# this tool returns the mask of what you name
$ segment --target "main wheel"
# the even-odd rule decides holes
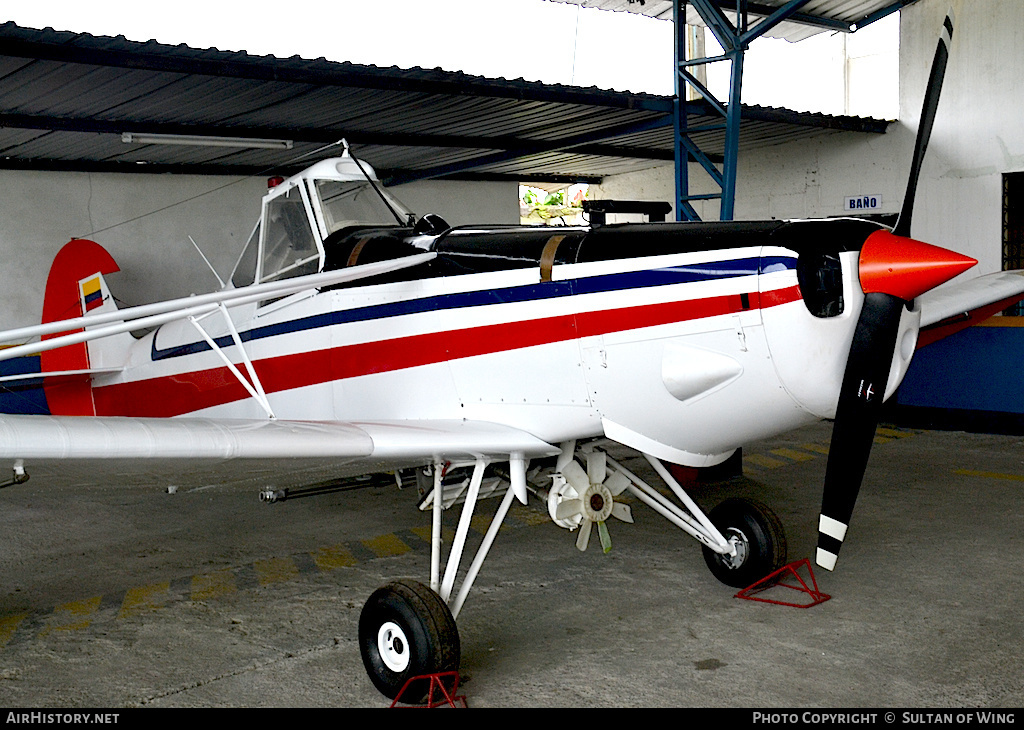
[[[777,517],[767,506],[752,500],[733,498],[724,501],[710,512],[709,517],[725,538],[736,545],[736,556],[730,556],[717,553],[707,547],[702,548],[705,561],[714,576],[727,585],[738,588],[748,587],[786,564],[787,550],[786,539],[781,523]]]
[[[358,628],[360,649],[365,668],[375,687],[388,698],[395,699],[410,677],[458,670],[460,661],[460,641],[455,621],[446,603],[430,588],[416,581],[399,580],[382,587],[372,594],[361,611]],[[423,701],[429,689],[429,682],[423,681],[411,685],[402,698],[403,702],[414,704]]]

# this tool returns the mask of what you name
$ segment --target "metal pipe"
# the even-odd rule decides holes
[[[506,492],[492,520],[481,544],[465,578],[455,601],[450,607],[454,618],[457,618],[480,569],[508,511],[515,494],[515,490],[510,488]]]
[[[443,468],[441,462],[434,462],[433,467],[433,490],[431,548],[430,588],[440,594],[440,583],[439,572],[442,537],[442,502],[441,495],[443,486],[442,482]]]
[[[451,594],[460,563],[484,471],[487,464],[486,459],[481,458],[476,461],[469,487],[469,491],[461,513],[459,523],[446,566],[440,593],[441,598],[447,602]],[[435,499],[439,498],[435,493]]]

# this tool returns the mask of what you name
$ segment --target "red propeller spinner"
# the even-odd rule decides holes
[[[877,231],[868,237],[861,250],[859,262],[859,277],[864,293],[884,293],[909,301],[955,277],[978,263],[976,259],[936,246],[885,231]]]

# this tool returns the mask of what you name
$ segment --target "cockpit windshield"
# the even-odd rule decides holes
[[[410,214],[408,209],[378,186],[376,190],[368,181],[343,181],[319,179],[315,181],[316,192],[320,199],[325,222],[329,233],[351,226],[383,226],[406,225]]]

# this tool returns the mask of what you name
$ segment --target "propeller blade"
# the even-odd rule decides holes
[[[609,531],[604,521],[600,521],[597,523],[599,536],[603,551],[606,555],[610,551],[612,546]]]
[[[555,513],[555,518],[559,520],[564,520],[582,514],[583,508],[583,502],[579,499],[567,500],[560,503],[557,507]]]
[[[840,392],[826,472],[816,561],[824,568],[833,570],[853,511],[872,445],[891,367],[903,309],[907,302],[975,265],[978,261],[948,250],[882,231],[870,235],[862,247],[859,265],[859,276],[865,299],[856,327]]]
[[[607,488],[613,497],[618,496],[624,492],[631,482],[629,478],[625,476],[622,472],[615,472],[607,481],[604,486]]]
[[[585,518],[580,526],[576,544],[577,549],[581,551],[586,551],[590,539],[592,523],[590,520]]]
[[[587,475],[591,484],[603,484],[607,473],[606,467],[607,457],[605,453],[601,451],[593,451],[587,455]]]
[[[889,294],[867,293],[857,325],[840,392],[825,476],[816,562],[830,571],[834,568],[859,491],[871,449],[897,338],[904,301]]]
[[[911,230],[911,222],[919,177],[924,156],[929,142],[935,118],[949,54],[949,49],[953,32],[954,18],[952,7],[944,20],[942,31],[936,49],[926,88],[907,188],[900,214],[893,232],[900,236],[908,236]]]
[[[953,30],[953,12],[951,8],[945,19],[928,80],[903,207],[893,233],[880,231],[868,237],[861,250],[858,273],[865,298],[857,323],[840,391],[824,484],[816,563],[829,570],[833,570],[850,521],[869,457],[891,367],[904,306],[914,298],[952,278],[978,262],[972,259],[909,238],[915,197],[924,156],[931,136],[948,59]]]
[[[587,474],[577,461],[570,461],[561,471],[562,475],[566,480],[576,491],[578,495],[582,495],[590,486],[590,481]]]
[[[622,521],[629,523],[633,523],[634,521],[631,514],[631,510],[629,506],[621,503],[615,503],[613,505],[611,515]]]

